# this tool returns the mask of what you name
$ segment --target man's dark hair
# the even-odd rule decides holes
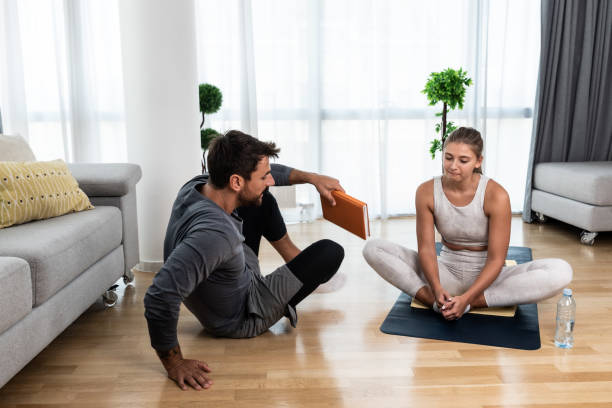
[[[251,173],[255,170],[259,161],[265,157],[272,157],[277,158],[280,151],[273,142],[263,142],[238,130],[232,130],[223,135],[217,137],[211,142],[207,158],[210,182],[217,188],[223,188],[228,185],[231,174],[237,174],[241,176],[246,180],[250,180]]]

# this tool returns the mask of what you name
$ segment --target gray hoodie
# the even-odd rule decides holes
[[[230,333],[236,329],[244,315],[251,282],[260,273],[257,259],[251,251],[245,256],[246,247],[242,233],[242,221],[235,212],[228,214],[215,203],[201,194],[198,189],[209,180],[207,174],[195,176],[181,188],[174,203],[164,242],[164,265],[156,275],[144,298],[145,312],[152,346],[157,350],[168,350],[178,345],[177,326],[181,301],[199,318],[209,332],[221,336]],[[272,163],[272,175],[277,185],[289,185],[289,174],[292,168]]]

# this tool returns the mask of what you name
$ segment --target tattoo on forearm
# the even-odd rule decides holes
[[[178,359],[182,359],[182,355],[179,344],[173,348],[165,351],[162,351],[156,350],[156,352],[158,356],[164,365],[178,358]]]

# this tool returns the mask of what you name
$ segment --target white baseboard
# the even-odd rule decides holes
[[[147,272],[156,273],[160,270],[163,265],[163,262],[159,261],[161,262],[141,262],[137,264],[137,265],[133,267],[133,270],[141,272]]]

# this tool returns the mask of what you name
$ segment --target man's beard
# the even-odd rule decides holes
[[[251,207],[255,206],[257,207],[262,205],[263,197],[263,193],[269,189],[267,187],[262,194],[259,195],[255,197],[249,196],[246,195],[241,192],[238,197],[239,205],[239,206],[244,207]]]

